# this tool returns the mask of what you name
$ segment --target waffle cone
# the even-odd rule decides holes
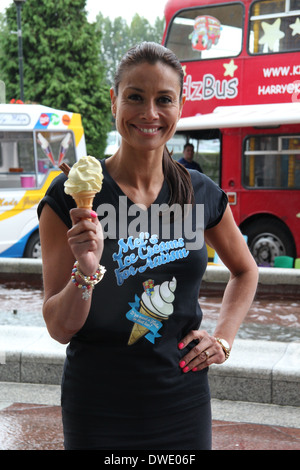
[[[128,343],[128,345],[131,345],[138,341],[138,340],[149,332],[149,329],[137,323],[134,323]],[[147,309],[142,300],[141,299],[139,312],[151,318],[153,318],[161,321],[163,319],[162,318],[156,315],[148,309]]]
[[[81,192],[72,194],[72,196],[75,201],[78,208],[81,208],[93,210],[92,209],[93,202],[96,192],[92,191],[83,191]]]

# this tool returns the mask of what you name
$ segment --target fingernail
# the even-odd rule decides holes
[[[178,348],[181,349],[185,348],[184,347],[184,342],[183,344],[182,342],[178,344]]]
[[[189,368],[188,366],[184,368],[183,371],[184,373],[188,372]]]
[[[97,213],[95,211],[91,211],[90,213],[91,217],[96,218],[97,218]]]
[[[181,361],[179,364],[179,365],[182,369],[186,364],[186,362],[185,361]]]
[[[195,372],[196,370],[197,372],[197,367],[195,367],[191,370]]]

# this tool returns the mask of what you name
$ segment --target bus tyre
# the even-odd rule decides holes
[[[28,241],[24,252],[24,257],[27,258],[41,258],[41,249],[39,233],[35,231],[31,236]]]
[[[293,238],[288,229],[281,221],[275,219],[273,220],[262,220],[262,219],[254,222],[250,225],[242,229],[243,234],[248,235],[248,246],[254,258],[258,265],[273,266],[274,264],[274,258],[278,256],[288,256],[295,257],[295,244]]]

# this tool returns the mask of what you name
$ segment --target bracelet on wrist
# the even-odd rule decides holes
[[[80,270],[78,266],[78,260],[74,264],[71,275],[71,280],[75,286],[82,290],[82,299],[87,300],[90,298],[93,289],[95,285],[101,281],[106,271],[104,266],[99,265],[94,275],[88,276],[84,275]],[[76,277],[83,281],[83,283],[77,282]]]

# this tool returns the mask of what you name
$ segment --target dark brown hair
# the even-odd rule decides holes
[[[115,75],[114,88],[115,95],[118,96],[118,90],[123,74],[129,67],[138,65],[145,62],[154,65],[159,62],[164,64],[174,69],[178,76],[180,88],[180,94],[179,99],[182,100],[184,74],[181,64],[175,54],[170,50],[159,44],[152,42],[143,42],[128,50],[120,62]],[[170,196],[169,205],[176,204],[184,205],[194,202],[194,192],[189,172],[183,166],[173,159],[167,147],[165,147],[163,157],[163,171],[170,190]]]

